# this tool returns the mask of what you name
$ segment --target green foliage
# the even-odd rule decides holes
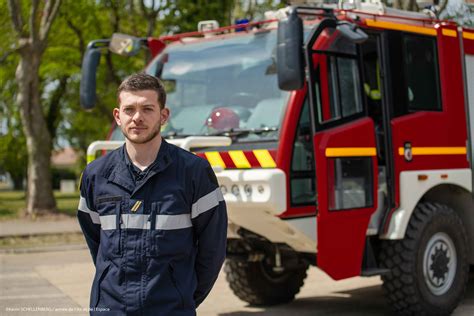
[[[97,75],[97,106],[92,110],[87,112],[80,107],[79,100],[80,73],[83,55],[89,42],[96,39],[110,38],[115,31],[141,37],[145,36],[149,31],[154,37],[169,33],[196,31],[197,23],[202,20],[218,20],[221,26],[229,25],[236,18],[254,18],[263,17],[264,11],[282,6],[282,1],[272,0],[164,0],[160,1],[134,0],[64,0],[49,34],[48,45],[43,56],[40,71],[43,112],[57,148],[66,143],[80,151],[82,157],[80,169],[85,166],[85,154],[87,147],[92,141],[105,139],[113,122],[112,111],[116,104],[116,90],[121,80],[129,74],[142,70],[146,64],[148,55],[144,52],[133,58],[122,57],[106,52],[102,55]],[[26,170],[25,144],[15,100],[16,95],[15,70],[18,62],[9,14],[6,1],[0,1],[0,133],[7,134],[0,139],[0,167],[10,170]],[[23,1],[24,18],[28,16],[30,1]],[[15,162],[15,166],[7,165],[6,160]],[[2,148],[15,148],[15,153],[11,150],[6,151]]]
[[[24,135],[20,132],[22,131],[18,129],[11,131],[7,134],[0,136],[0,166],[10,174],[16,189],[21,189],[23,180],[26,176],[27,168],[27,160],[26,143]]]
[[[23,191],[0,191],[0,220],[9,219],[17,217],[26,206],[25,195]]]
[[[196,0],[192,1],[186,0],[175,0],[168,2],[167,13],[164,17],[163,21],[166,31],[176,33],[197,31],[197,25],[199,21],[206,20],[217,20],[221,26],[229,25],[231,21],[231,15],[235,0],[224,0],[220,1],[204,0]]]
[[[275,10],[286,6],[285,1],[273,0],[249,0],[245,1],[236,1],[233,10],[233,20],[237,19],[246,18],[250,20],[262,20],[265,18],[264,15],[265,12],[271,10]]]
[[[12,219],[21,215],[23,210],[26,206],[26,199],[24,191],[0,191],[0,220]],[[75,216],[77,212],[77,206],[79,199],[79,192],[73,193],[62,193],[55,191],[54,195],[57,202],[57,210],[58,212],[66,215]]]
[[[0,172],[8,172],[11,176],[16,188],[21,188],[23,180],[26,176],[27,164],[27,160],[26,141],[22,129],[18,110],[15,104],[15,92],[17,88],[15,80],[15,69],[18,62],[18,56],[13,53],[12,47],[13,43],[9,41],[10,36],[6,36],[5,32],[0,32],[0,68],[0,150]],[[5,14],[0,14],[0,23],[2,23],[2,28],[8,29],[9,21],[5,21]],[[0,4],[0,13],[4,8],[6,11],[5,3]]]

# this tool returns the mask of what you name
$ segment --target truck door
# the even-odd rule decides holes
[[[364,84],[360,67],[359,46],[345,37],[335,28],[327,28],[319,34],[313,31],[314,38],[310,38],[305,48],[307,64],[309,69],[309,85],[313,125],[313,137],[316,165],[318,196],[317,234],[318,238],[317,265],[335,280],[360,275],[367,230],[370,218],[377,206],[377,172],[378,168],[374,122],[367,114],[364,104]]]

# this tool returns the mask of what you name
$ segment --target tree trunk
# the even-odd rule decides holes
[[[41,106],[40,98],[39,75],[39,64],[41,53],[41,48],[37,49],[32,49],[30,45],[26,45],[21,50],[21,54],[20,61],[16,70],[16,77],[18,85],[18,89],[17,102],[20,108],[20,112],[27,143],[28,159],[27,194],[27,214],[31,215],[55,211],[56,205],[52,189],[52,181],[50,167],[50,158],[52,146],[51,136],[48,130]]]

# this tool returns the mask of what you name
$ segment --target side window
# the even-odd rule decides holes
[[[389,66],[387,72],[390,78],[390,88],[393,107],[391,110],[394,117],[397,117],[411,113],[415,111],[441,111],[442,108],[436,39],[435,37],[411,34],[395,31],[387,31],[388,58]]]
[[[374,204],[372,199],[373,191],[372,159],[363,157],[365,158],[337,158],[328,160],[328,171],[330,176],[328,178],[328,195],[329,210],[334,211],[339,210],[370,207]]]
[[[363,108],[361,96],[361,87],[359,79],[359,72],[357,60],[352,58],[328,56],[328,82],[330,94],[329,95],[330,100],[329,109],[329,117],[320,112],[324,110],[324,104],[318,113],[319,123],[324,123],[330,121],[348,117],[355,114],[363,112]]]
[[[309,205],[316,205],[316,191],[315,174],[314,155],[311,128],[309,105],[308,99],[306,99],[301,112],[297,128],[296,136],[294,141],[290,175],[291,204],[294,206]]]
[[[440,95],[437,51],[436,46],[436,42],[434,38],[405,34],[403,38],[404,71],[407,85],[408,101],[408,111],[441,111]]]

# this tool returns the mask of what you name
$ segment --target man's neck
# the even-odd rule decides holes
[[[161,135],[158,135],[150,141],[146,143],[140,144],[133,143],[126,139],[126,150],[131,162],[141,170],[143,170],[153,163],[156,158],[162,143]]]

